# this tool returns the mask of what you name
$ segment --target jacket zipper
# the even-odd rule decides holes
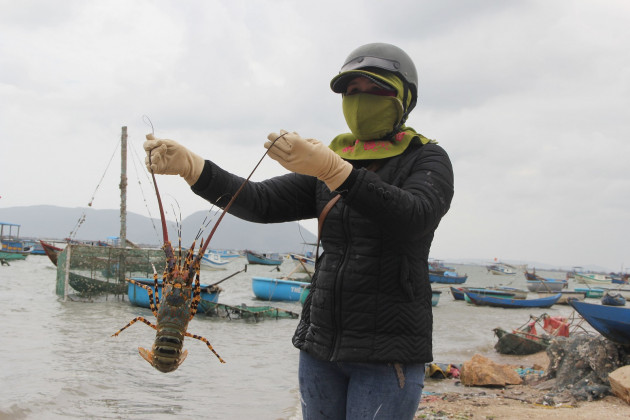
[[[345,239],[346,239],[343,259],[337,271],[335,281],[335,288],[333,296],[333,302],[331,306],[332,310],[332,318],[335,331],[333,334],[333,344],[328,361],[333,361],[336,357],[338,353],[340,344],[340,337],[342,329],[342,320],[341,311],[342,309],[341,294],[343,286],[343,274],[346,270],[346,266],[348,262],[348,255],[351,242],[350,232],[348,224],[349,216],[349,208],[344,205],[342,213],[342,225],[344,229]]]

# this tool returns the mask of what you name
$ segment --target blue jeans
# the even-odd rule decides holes
[[[393,419],[398,420],[413,419],[419,405],[424,384],[425,367],[424,363],[416,364],[400,365],[400,374],[393,363],[357,363],[320,361],[301,350],[299,362],[299,382],[303,420],[332,419],[336,420]]]

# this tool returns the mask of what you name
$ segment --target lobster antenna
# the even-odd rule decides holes
[[[244,188],[249,181],[251,177],[275,143],[275,142],[289,133],[287,132],[276,137],[255,166],[248,176],[243,182],[223,210],[216,223],[215,224],[202,248],[199,251],[196,258],[198,262],[205,253],[206,249],[210,242],[220,223],[227,212],[235,200]]]

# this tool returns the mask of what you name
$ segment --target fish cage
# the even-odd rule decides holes
[[[154,267],[161,277],[166,261],[164,251],[160,249],[123,248],[108,246],[98,246],[78,244],[68,244],[64,250],[58,255],[56,285],[56,294],[65,300],[71,295],[90,299],[105,295],[125,295],[127,291],[127,283],[124,278],[143,277],[153,280]]]

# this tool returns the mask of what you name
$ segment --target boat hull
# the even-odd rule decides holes
[[[249,264],[269,265],[273,266],[277,266],[282,264],[283,260],[282,258],[276,259],[278,258],[269,258],[255,253],[247,252],[246,257]]]
[[[468,291],[464,291],[468,302],[472,303],[479,306],[487,306],[507,308],[546,308],[550,307],[560,299],[561,295],[560,293],[549,297],[534,299],[518,299],[490,296],[486,296]]]
[[[145,308],[150,308],[149,292],[141,286],[128,282],[127,283],[127,295],[129,300],[133,305]],[[218,302],[220,291],[219,290],[210,294],[206,289],[211,286],[202,284],[201,287],[202,288],[201,295],[202,302],[210,302],[214,303]],[[140,283],[148,286],[154,289],[154,279],[134,277],[132,279]],[[162,299],[162,280],[158,279],[158,296],[161,301]]]
[[[466,282],[467,276],[448,275],[444,274],[445,275],[429,272],[429,279],[431,283],[452,284],[462,284]]]
[[[573,301],[570,304],[594,329],[608,339],[616,343],[627,347],[630,346],[630,308],[607,306],[582,302]]]
[[[293,301],[298,302],[300,301],[300,297],[305,288],[310,286],[310,283],[298,281],[263,277],[254,276],[252,279],[252,291],[257,298],[268,301]]]
[[[494,328],[494,332],[498,339],[494,347],[497,352],[502,354],[517,355],[527,355],[537,353],[546,349],[550,344],[549,340],[543,339],[543,338],[524,333],[511,333],[500,328]]]
[[[527,289],[531,292],[559,292],[563,289],[567,287],[567,281],[561,280],[554,281],[548,280],[527,280]]]

